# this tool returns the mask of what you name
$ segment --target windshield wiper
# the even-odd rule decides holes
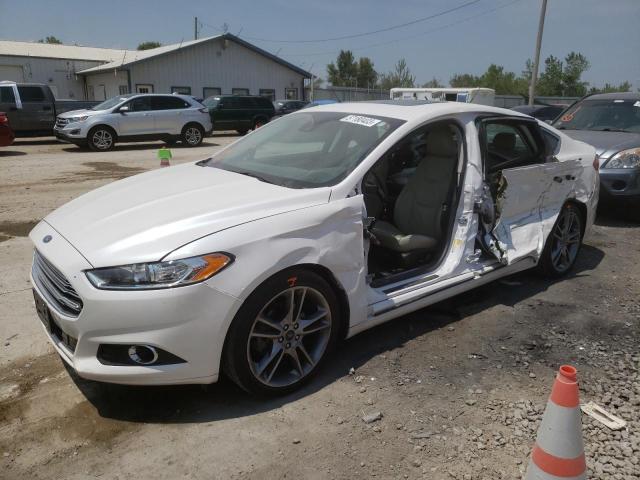
[[[235,173],[238,173],[244,175],[249,176],[265,183],[274,184],[274,182],[268,180],[260,175],[248,172],[243,172],[231,170]]]
[[[620,132],[629,133],[629,131],[624,129],[620,129],[605,127],[607,128],[597,129],[593,129],[596,131],[605,131],[616,132]]]

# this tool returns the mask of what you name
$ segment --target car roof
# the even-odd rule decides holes
[[[628,92],[615,92],[613,93],[609,93],[595,94],[584,98],[583,100],[612,100],[616,99],[623,100],[640,100],[640,93]]]
[[[374,101],[335,103],[310,107],[315,111],[338,112],[357,114],[385,116],[409,121],[413,120],[426,119],[448,114],[471,113],[487,113],[500,115],[519,116],[525,117],[527,116],[513,110],[478,104],[457,102],[439,102],[408,100],[378,100]]]

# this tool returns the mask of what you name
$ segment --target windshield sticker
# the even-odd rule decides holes
[[[640,101],[637,101],[634,103],[634,107],[640,107]]]
[[[368,127],[371,127],[379,123],[381,121],[378,119],[357,115],[349,115],[339,120],[342,122],[346,122],[360,125]]]
[[[624,100],[617,99],[613,101],[615,102],[613,103],[624,103]]]

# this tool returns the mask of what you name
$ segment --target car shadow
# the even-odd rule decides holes
[[[156,150],[164,146],[170,149],[197,148],[196,149],[207,147],[216,147],[220,144],[205,140],[197,147],[187,147],[179,143],[171,145],[167,145],[166,143],[159,141],[152,143],[118,143],[108,152],[95,152],[98,153],[104,153],[124,151]],[[80,152],[84,153],[91,152],[90,148],[79,147],[71,145],[62,149],[64,152],[76,153]]]
[[[43,138],[39,137],[23,137],[21,138],[16,138],[13,145],[16,146],[18,145],[23,146],[30,146],[43,145],[58,144],[63,143],[58,140],[54,137],[47,137]]]
[[[556,282],[569,280],[586,274],[597,267],[604,257],[604,251],[585,244],[572,271],[564,278],[557,280],[543,278],[534,271],[521,272],[508,277],[508,289],[504,280],[491,283],[371,329],[341,343],[325,364],[318,376],[300,390],[285,396],[274,398],[260,398],[247,394],[223,376],[217,384],[205,386],[150,386],[144,387],[107,384],[81,379],[68,367],[69,374],[79,389],[102,417],[137,423],[200,423],[254,415],[279,408],[287,404],[313,394],[347,375],[351,368],[357,369],[375,357],[398,348],[411,340],[498,305],[512,306],[547,289]],[[502,283],[502,288],[495,288]]]
[[[2,148],[0,148],[0,157],[1,157],[22,156],[27,154],[26,152],[20,151],[10,150],[6,150]]]
[[[597,216],[595,222],[596,225],[600,226],[622,228],[635,228],[640,227],[640,213],[638,208],[616,208],[615,206],[607,205],[598,206]]]

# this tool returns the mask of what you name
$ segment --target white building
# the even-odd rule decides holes
[[[216,94],[264,95],[273,98],[285,98],[300,99],[304,98],[304,80],[312,77],[310,73],[231,34],[225,34],[142,51],[114,50],[72,46],[0,41],[0,80],[10,80],[50,84],[59,98],[72,98],[92,100],[102,100],[121,94],[133,92],[146,93],[168,93],[177,92],[204,98]]]

